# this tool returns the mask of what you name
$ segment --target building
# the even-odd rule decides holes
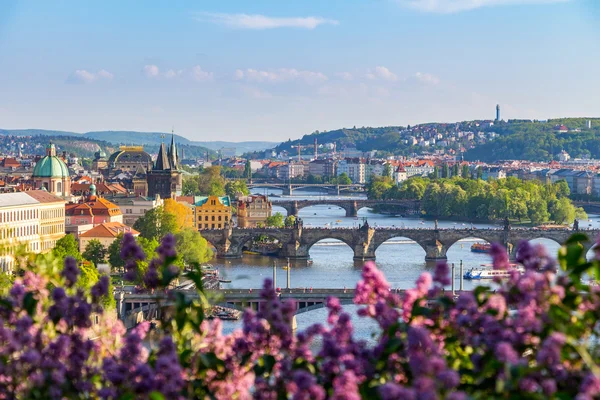
[[[408,179],[408,175],[406,171],[403,166],[399,166],[393,173],[393,178],[396,184],[398,184]]]
[[[497,122],[500,121],[500,106],[498,103],[496,106],[496,117],[495,121]]]
[[[46,149],[46,156],[37,161],[33,170],[32,177],[34,188],[39,189],[43,189],[52,194],[65,198],[70,196],[71,181],[68,167],[62,159],[56,156],[56,149],[54,144],[50,143]]]
[[[266,219],[272,215],[272,204],[265,195],[251,195],[249,196],[240,197],[237,202],[237,225],[242,228],[255,227],[260,223],[264,223]]]
[[[158,196],[154,198],[140,196],[118,195],[113,196],[107,196],[103,198],[118,206],[123,216],[123,223],[129,226],[133,226],[136,221],[150,210],[163,205],[164,203],[163,199]]]
[[[290,161],[289,163],[284,163],[277,166],[277,170],[276,175],[277,179],[284,181],[288,181],[295,178],[300,177],[304,177],[305,173],[306,164],[298,162],[294,162]]]
[[[151,155],[144,151],[143,146],[120,146],[120,150],[112,154],[109,158],[106,164],[108,171],[108,176],[113,176],[121,172],[129,172],[134,173],[138,167],[141,167],[147,171],[151,170],[153,166],[152,158]],[[98,159],[98,169],[102,163],[100,156]],[[101,156],[101,152],[97,155]]]
[[[65,201],[61,198],[41,190],[0,194],[0,268],[6,272],[11,272],[15,264],[15,255],[18,249],[23,247],[25,251],[36,253],[44,252],[54,248],[56,241],[63,237],[65,233]]]
[[[67,233],[72,233],[77,238],[81,235],[97,225],[107,222],[116,222],[123,223],[123,215],[119,207],[115,204],[101,197],[96,196],[96,186],[92,184],[90,187],[90,192],[89,196],[77,203],[70,203],[65,206],[65,213],[66,219],[65,224]]]
[[[326,179],[331,178],[336,176],[336,170],[337,164],[335,160],[329,159],[319,159],[311,161],[308,165],[308,175],[316,176],[320,176]]]
[[[365,183],[366,179],[366,166],[363,160],[359,158],[346,158],[338,162],[337,175],[341,175],[345,173],[355,184],[360,184]]]
[[[382,160],[370,159],[365,165],[365,172],[366,180],[370,180],[375,176],[383,176],[385,168],[386,162]]]
[[[161,144],[157,158],[152,169],[147,172],[147,177],[148,197],[154,197],[157,195],[164,199],[171,198],[181,195],[182,185],[182,175],[179,169],[179,158],[176,146],[174,140],[174,133],[168,151],[163,142]]]
[[[569,161],[571,157],[570,157],[569,153],[568,153],[564,150],[562,150],[560,154],[558,156],[558,161],[563,162],[565,162]]]
[[[130,233],[135,237],[139,236],[140,233],[132,228],[119,222],[107,222],[98,225],[79,236],[79,241],[80,251],[84,251],[89,242],[93,240],[97,240],[106,248],[108,248],[120,234]]]
[[[230,199],[228,196],[221,197],[215,196],[196,196],[194,199],[194,203],[196,215],[196,225],[198,230],[209,229],[222,229],[231,223],[231,219],[232,213]]]

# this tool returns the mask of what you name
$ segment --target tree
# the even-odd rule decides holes
[[[391,177],[392,175],[392,169],[391,164],[387,163],[385,163],[384,166],[382,173],[382,176],[385,177]]]
[[[182,184],[182,194],[185,196],[195,196],[200,194],[199,185],[198,175],[193,175],[195,176],[189,176],[184,178]]]
[[[461,177],[465,179],[469,178],[470,174],[469,166],[466,164],[465,163],[462,167],[461,173]]]
[[[265,226],[267,227],[271,227],[280,228],[284,226],[284,218],[282,214],[278,212],[266,218],[265,222]]]
[[[163,206],[160,206],[147,211],[145,215],[139,218],[136,221],[133,227],[135,230],[139,231],[141,236],[150,239],[154,239],[158,241],[162,239],[162,237],[169,233],[173,233],[177,231],[177,222],[174,215],[165,211]]]
[[[343,185],[347,185],[352,184],[352,181],[346,173],[345,172],[337,176],[337,184]]]
[[[106,258],[107,253],[107,249],[102,245],[100,241],[96,239],[91,239],[88,243],[83,254],[84,259],[92,262],[96,266],[104,262]]]
[[[124,260],[120,257],[121,242],[123,238],[123,233],[119,233],[113,242],[109,245],[108,250],[108,259],[111,269],[121,269],[124,265]]]
[[[251,161],[248,159],[245,164],[244,173],[244,175],[243,175],[245,179],[250,180],[252,179],[252,174]]]
[[[213,253],[207,241],[202,237],[198,231],[192,228],[184,228],[175,234],[176,242],[176,247],[177,253],[180,258],[180,262],[185,266],[204,263],[212,259]]]
[[[241,180],[231,180],[226,183],[225,187],[225,191],[226,195],[232,198],[237,198],[239,194],[245,196],[249,195],[250,192],[247,186],[246,181],[239,179]]]
[[[284,222],[284,226],[289,228],[294,226],[296,221],[296,217],[293,215],[289,215],[285,218]]]
[[[62,262],[66,256],[71,256],[79,262],[82,260],[82,256],[79,250],[79,246],[77,241],[72,234],[67,234],[57,241],[53,251],[55,257]]]
[[[454,177],[457,177],[459,174],[459,168],[458,163],[455,163],[452,168],[452,173],[450,174]]]
[[[202,195],[208,195],[221,196],[225,195],[225,180],[221,174],[221,166],[210,166],[212,167],[205,168],[200,174],[198,178],[199,184],[199,190]]]
[[[567,197],[563,197],[553,202],[551,209],[551,217],[557,224],[570,223],[575,219],[575,208]]]
[[[194,213],[192,207],[170,198],[165,200],[164,201],[164,209],[165,213],[169,213],[175,216],[175,220],[177,229],[182,229],[186,227],[194,227]]]
[[[383,199],[385,194],[388,190],[394,186],[393,182],[392,182],[391,178],[387,177],[383,177],[373,176],[367,187],[367,195],[369,199],[378,200]]]
[[[442,167],[441,176],[443,178],[449,178],[450,176],[449,167],[447,163],[444,163]]]

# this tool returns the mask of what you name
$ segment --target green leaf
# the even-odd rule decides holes
[[[585,234],[581,233],[575,233],[569,237],[564,244],[567,245],[588,242],[589,238]]]
[[[150,393],[149,398],[151,400],[165,400],[164,396],[159,392],[155,391],[154,391]]]
[[[23,302],[23,308],[25,309],[29,316],[33,317],[38,300],[34,298],[34,294],[31,292],[27,292],[24,297]]]

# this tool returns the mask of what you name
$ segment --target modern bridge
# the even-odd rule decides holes
[[[250,189],[259,187],[264,188],[272,188],[281,189],[284,195],[292,195],[294,190],[297,189],[308,188],[323,189],[333,194],[337,193],[338,195],[342,192],[355,191],[364,191],[366,185],[362,184],[320,184],[298,183],[285,183],[267,182],[261,183],[252,181],[246,185]]]
[[[515,256],[517,244],[523,240],[529,241],[535,239],[550,239],[560,244],[565,242],[574,232],[564,229],[543,229],[512,228],[508,227],[496,229],[441,229],[380,227],[374,228],[366,224],[359,228],[306,228],[301,225],[291,228],[228,228],[217,230],[202,230],[201,235],[215,247],[217,258],[240,258],[245,245],[258,236],[265,235],[278,240],[282,245],[278,255],[283,258],[298,259],[308,259],[310,247],[324,239],[337,239],[347,244],[353,251],[355,260],[374,260],[378,248],[386,241],[395,238],[406,238],[418,244],[425,252],[425,261],[445,260],[448,249],[459,240],[470,238],[480,239],[490,243],[495,242],[502,243],[507,249],[511,257]],[[593,245],[593,241],[598,237],[600,229],[581,231],[587,234],[591,241],[582,244],[587,252]]]
[[[286,209],[288,215],[292,215],[297,216],[300,209],[317,205],[325,205],[336,206],[344,209],[347,217],[356,217],[359,210],[365,207],[372,207],[378,205],[387,205],[396,206],[399,211],[403,214],[415,214],[419,213],[420,207],[420,201],[416,200],[370,200],[366,199],[352,200],[328,199],[320,200],[272,200],[272,205]]]

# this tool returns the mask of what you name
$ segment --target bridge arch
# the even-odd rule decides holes
[[[409,247],[414,249],[417,248],[421,254],[419,260],[425,255],[426,251],[423,245],[416,240],[406,235],[399,234],[397,235],[390,235],[374,245],[373,253],[379,257],[382,250],[387,248],[387,246],[393,246],[397,248],[399,246],[404,246],[402,250],[406,250],[408,246]],[[413,252],[410,253],[413,255]]]
[[[232,240],[232,245],[236,250],[237,252],[242,253],[245,251],[252,251],[252,246],[253,242],[262,243],[256,247],[264,247],[264,250],[268,253],[278,254],[283,246],[287,241],[287,235],[280,235],[275,231],[268,231],[260,232],[260,231],[253,234],[245,235],[236,240]]]

